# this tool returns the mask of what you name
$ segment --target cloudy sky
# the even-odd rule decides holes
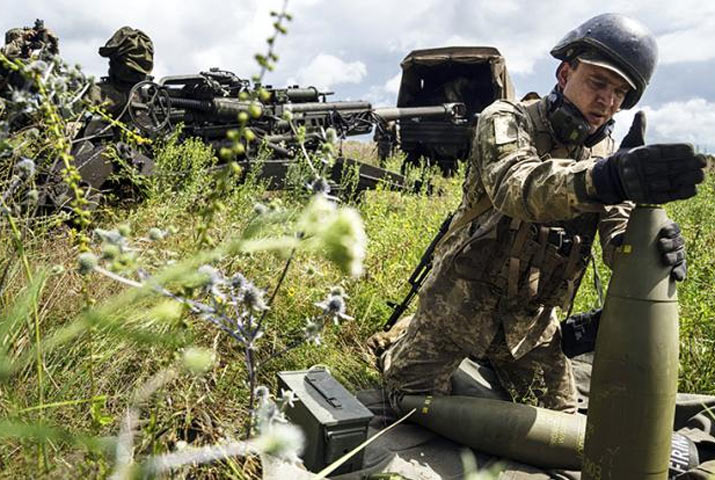
[[[650,142],[689,141],[708,151],[715,151],[715,2],[688,0],[602,0],[597,2],[502,0],[291,0],[287,8],[294,17],[287,37],[281,37],[276,45],[280,60],[275,71],[266,76],[267,82],[279,87],[296,83],[334,90],[334,99],[365,99],[377,106],[394,105],[399,84],[400,62],[412,49],[452,45],[488,45],[497,47],[505,57],[519,96],[531,90],[544,94],[553,86],[556,62],[547,52],[570,29],[598,13],[617,12],[632,15],[647,25],[657,36],[660,49],[660,65],[639,107],[646,111],[649,125],[648,138]],[[265,50],[265,39],[272,33],[270,11],[280,9],[284,0],[152,0],[1,0],[3,14],[0,20],[0,29],[32,24],[39,17],[60,36],[62,54],[69,62],[82,64],[86,72],[99,76],[106,70],[106,60],[97,55],[97,50],[117,28],[126,25],[142,29],[154,39],[156,76],[193,73],[217,66],[247,78],[258,71],[252,55]],[[629,125],[633,113],[626,111],[618,114],[616,136],[621,136]]]

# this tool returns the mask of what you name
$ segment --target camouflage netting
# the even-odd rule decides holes
[[[125,26],[114,33],[104,46],[99,48],[99,54],[103,57],[109,58],[110,63],[109,74],[110,78],[129,83],[135,83],[144,79],[153,70],[153,63],[154,49],[153,44],[149,36],[140,30]]]

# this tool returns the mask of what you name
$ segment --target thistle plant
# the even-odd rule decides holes
[[[81,100],[91,83],[81,72],[78,67],[70,67],[57,55],[41,58],[19,59],[9,59],[0,52],[0,63],[8,70],[21,76],[25,81],[22,87],[11,88],[12,99],[4,116],[9,128],[8,133],[25,125],[40,125],[44,136],[41,140],[41,151],[36,153],[42,160],[41,168],[51,169],[55,161],[59,164],[62,177],[72,194],[70,205],[78,229],[74,231],[80,250],[85,251],[89,245],[89,239],[84,231],[90,224],[89,200],[80,184],[81,178],[72,158],[68,122],[79,120],[86,110]],[[9,144],[5,143],[6,148],[11,148]]]
[[[301,252],[317,253],[334,263],[342,273],[355,277],[362,273],[366,239],[360,216],[351,208],[338,205],[324,174],[335,158],[335,131],[322,132],[326,143],[315,153],[307,154],[305,129],[294,124],[289,108],[284,116],[299,139],[302,162],[308,172],[299,179],[303,208],[274,208],[281,198],[276,197],[267,206],[258,202],[246,229],[221,241],[211,236],[240,170],[235,160],[257,148],[258,136],[250,127],[251,120],[263,114],[261,103],[269,100],[260,83],[264,74],[272,69],[278,59],[273,46],[291,18],[284,9],[273,13],[275,33],[268,39],[268,53],[255,57],[261,67],[254,90],[243,93],[249,107],[238,116],[239,128],[228,135],[233,145],[219,153],[227,162],[227,167],[218,173],[200,208],[197,235],[200,249],[181,258],[176,254],[166,268],[147,264],[146,245],[156,248],[173,233],[170,228],[150,228],[134,239],[128,224],[91,230],[93,220],[80,177],[70,152],[73,120],[83,120],[88,108],[80,100],[90,81],[57,60],[22,62],[4,59],[27,79],[26,85],[13,93],[15,100],[0,116],[0,132],[7,132],[0,149],[17,163],[1,187],[3,215],[0,226],[11,228],[23,204],[33,199],[35,170],[43,174],[60,170],[72,198],[71,206],[75,224],[73,235],[84,303],[76,320],[47,331],[42,339],[38,306],[44,277],[30,268],[19,228],[15,249],[25,264],[35,303],[26,318],[34,318],[35,348],[8,355],[0,348],[2,378],[10,378],[27,365],[30,354],[37,365],[39,404],[21,411],[37,411],[41,416],[51,408],[91,402],[94,434],[113,419],[95,408],[95,400],[107,400],[111,395],[96,395],[93,336],[109,333],[145,341],[145,345],[176,345],[183,342],[153,337],[145,332],[132,336],[116,312],[149,300],[160,303],[146,312],[156,321],[190,315],[222,333],[239,353],[245,374],[248,416],[239,436],[246,442],[231,442],[200,451],[192,449],[149,459],[139,465],[147,471],[161,472],[188,461],[220,458],[223,450],[243,445],[243,452],[262,452],[295,461],[303,441],[298,430],[288,424],[283,411],[294,400],[290,391],[273,396],[261,384],[269,363],[301,345],[320,345],[324,331],[352,319],[347,312],[347,296],[341,287],[332,287],[321,299],[311,298],[313,312],[287,332],[283,332],[273,306],[294,263]],[[87,398],[45,402],[43,355],[51,359],[55,348],[83,335],[81,346],[91,384]],[[140,407],[158,390],[179,376],[173,367],[156,375],[131,399],[116,441],[117,477],[135,473],[133,441],[141,423]],[[285,263],[276,280],[253,281],[248,262],[257,252],[278,252]],[[131,288],[97,306],[90,296],[91,275],[101,275]],[[195,375],[213,368],[214,349],[190,347],[181,351],[182,362]],[[130,163],[126,148],[133,148],[137,140],[119,124],[106,118],[112,128],[118,128],[124,142],[108,148],[109,155],[116,163]],[[30,119],[42,128],[11,132],[19,120]],[[71,78],[63,83],[53,77],[60,73]],[[61,167],[50,170],[50,163]],[[89,111],[101,115],[101,109]]]

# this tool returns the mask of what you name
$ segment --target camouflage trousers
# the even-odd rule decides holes
[[[533,348],[515,359],[506,343],[503,322],[497,307],[498,297],[477,294],[462,282],[453,283],[444,278],[424,286],[417,312],[404,333],[382,356],[382,367],[386,386],[394,407],[401,394],[430,394],[447,395],[451,392],[450,377],[465,357],[489,361],[503,386],[515,400],[534,404],[555,410],[576,412],[576,387],[569,359],[562,353],[560,328],[555,317],[543,332]],[[522,318],[512,311],[510,315],[510,323],[524,322],[528,325],[533,323],[532,313],[525,311]]]

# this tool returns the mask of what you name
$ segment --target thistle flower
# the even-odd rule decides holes
[[[321,177],[316,177],[312,182],[308,184],[308,189],[315,194],[328,195],[332,189],[327,181],[327,180]]]
[[[250,282],[246,282],[242,289],[242,299],[244,304],[250,309],[260,312],[269,309],[263,298],[265,292],[259,289]]]
[[[291,424],[273,422],[269,427],[264,429],[263,433],[255,440],[256,444],[260,450],[270,455],[295,463],[299,462],[299,456],[303,451],[305,440],[303,433],[299,428]]]
[[[131,234],[131,229],[130,225],[126,224],[122,224],[117,227],[117,231],[123,236],[121,237],[129,237]]]
[[[312,343],[317,346],[321,345],[322,341],[320,334],[322,328],[322,324],[312,319],[308,319],[304,328],[303,327],[303,332],[306,340]]]
[[[351,320],[354,318],[345,314],[346,308],[344,297],[337,295],[331,295],[329,294],[323,302],[315,303],[314,305],[321,309],[325,315],[332,319],[335,325],[339,325],[341,321]]]
[[[204,277],[206,286],[209,287],[221,284],[224,282],[222,274],[215,268],[209,265],[203,265],[198,268],[198,273]]]
[[[342,286],[335,286],[333,287],[332,287],[329,293],[330,296],[339,296],[345,298],[349,298]]]
[[[289,106],[285,106],[284,109],[282,116],[282,119],[290,123],[293,119],[293,114],[292,110]]]
[[[153,307],[150,312],[151,317],[152,317],[159,321],[168,323],[176,321],[181,317],[184,308],[182,304],[175,300],[171,299],[172,300],[166,300]]]
[[[36,166],[34,161],[28,158],[24,158],[16,163],[14,167],[15,173],[17,175],[23,180],[27,180],[31,178],[35,175],[36,170]]]
[[[258,202],[254,204],[253,209],[254,213],[259,216],[264,214],[268,212],[268,207],[263,204],[259,202]]]
[[[183,365],[189,372],[195,375],[200,375],[209,371],[213,366],[215,362],[215,354],[213,351],[206,349],[194,347],[189,347],[183,351],[182,356]]]
[[[362,220],[356,210],[342,207],[320,234],[326,253],[327,258],[334,262],[342,271],[352,276],[356,277],[362,274],[367,240]]]
[[[45,73],[49,67],[48,63],[42,60],[36,60],[31,62],[26,66],[26,70],[31,73],[41,74],[41,75]]]
[[[256,397],[259,401],[266,401],[270,399],[270,393],[269,388],[263,385],[260,385],[255,388],[254,393]]]
[[[232,287],[240,291],[241,290],[249,283],[245,276],[244,277],[241,273],[237,273],[231,277],[229,281]]]
[[[167,232],[164,231],[156,227],[152,227],[148,232],[148,236],[150,240],[154,241],[158,241],[163,239],[167,236]]]
[[[281,395],[278,400],[281,405],[285,407],[286,406],[293,408],[295,405],[295,400],[297,400],[297,396],[294,391],[291,390],[281,389]]]
[[[35,204],[38,202],[39,198],[39,194],[38,190],[34,189],[32,189],[26,192],[26,202],[30,204]]]
[[[114,244],[109,243],[105,243],[102,248],[102,258],[110,260],[117,258],[121,253],[120,247]]]
[[[109,244],[115,245],[119,247],[124,250],[128,246],[127,241],[125,237],[118,229],[106,230],[99,228],[94,229],[94,233],[99,237],[105,242]]]
[[[303,232],[307,236],[319,235],[324,229],[326,224],[334,217],[336,210],[336,205],[328,200],[325,195],[315,195],[307,207],[302,213],[297,226],[299,231]]]
[[[85,252],[78,255],[79,273],[83,275],[87,274],[91,272],[96,268],[98,264],[98,260],[97,256],[89,252]]]
[[[327,129],[326,128],[325,135],[326,141],[332,144],[336,143],[338,138],[336,129],[331,127]]]

